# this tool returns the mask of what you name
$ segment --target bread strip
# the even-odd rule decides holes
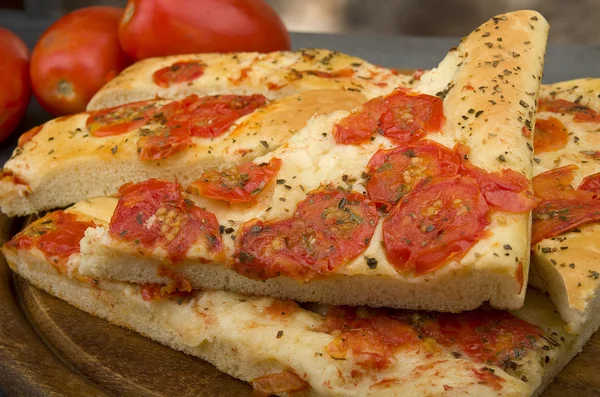
[[[129,182],[138,182],[151,178],[175,179],[188,183],[198,178],[204,170],[215,167],[224,168],[251,160],[276,148],[285,142],[313,116],[337,110],[350,110],[366,100],[361,93],[331,89],[309,91],[278,100],[239,119],[224,135],[210,139],[193,137],[193,146],[162,160],[152,161],[140,161],[136,143],[146,134],[146,130],[157,126],[146,126],[118,135],[103,137],[92,136],[86,126],[88,112],[61,118],[46,123],[33,139],[15,150],[10,160],[4,165],[3,174],[8,176],[0,178],[0,206],[3,212],[10,216],[23,215],[59,207],[64,207],[89,197],[115,194],[119,186]],[[168,104],[169,100],[160,100],[156,104]]]
[[[398,86],[405,86],[412,80],[410,76],[402,75],[392,70],[373,65],[362,59],[326,49],[302,49],[297,51],[287,51],[264,54],[254,53],[212,54],[189,54],[142,60],[127,68],[97,92],[88,105],[88,110],[94,110],[157,97],[179,99],[191,94],[210,95],[229,93],[238,95],[261,94],[271,99],[276,99],[313,89],[343,89],[361,93],[370,98],[388,93]],[[196,61],[205,65],[203,75],[189,82],[177,84],[167,87],[161,87],[155,83],[153,76],[156,71],[180,62]]]
[[[598,274],[600,270],[600,226],[597,222],[580,227],[576,230],[543,240],[533,247],[531,277],[531,284],[547,292],[554,303],[562,318],[567,322],[569,330],[574,333],[587,333],[595,331],[600,326],[600,280]],[[579,123],[574,121],[572,113],[539,112],[540,118],[553,117],[561,121],[569,133],[568,143],[563,149],[535,154],[534,170],[537,174],[556,168],[572,164],[578,167],[572,185],[576,189],[585,176],[600,172],[600,156],[596,155],[600,149],[598,130],[600,123]],[[539,98],[556,98],[578,103],[600,113],[600,79],[580,79],[543,86]]]
[[[240,275],[228,267],[229,263],[207,263],[190,258],[172,266],[189,280],[195,288],[222,289],[303,301],[316,301],[331,304],[367,305],[456,312],[476,308],[488,300],[492,306],[505,309],[518,309],[523,303],[529,263],[529,213],[509,213],[495,210],[486,234],[459,259],[451,261],[432,272],[420,275],[396,270],[389,261],[383,248],[382,217],[366,250],[358,257],[345,263],[335,273],[303,283],[284,276],[258,281]],[[431,93],[436,86],[453,87],[445,96],[444,106],[447,120],[442,132],[426,136],[452,148],[456,142],[471,146],[470,162],[491,172],[510,167],[529,178],[531,174],[531,135],[521,133],[534,119],[530,113],[536,101],[545,43],[546,22],[536,12],[522,11],[494,18],[473,33],[434,70],[422,77],[421,90]],[[358,145],[337,145],[331,133],[334,124],[346,116],[347,112],[338,112],[312,120],[285,145],[263,157],[256,159],[256,163],[267,162],[274,156],[282,160],[282,166],[276,178],[283,182],[258,195],[255,205],[229,205],[207,199],[196,199],[199,206],[214,214],[227,233],[222,234],[228,260],[234,253],[234,239],[243,223],[253,218],[264,220],[288,218],[310,191],[327,184],[364,193],[366,181],[362,175],[369,160],[379,149],[395,146],[386,138],[376,133],[371,141]],[[165,266],[163,254],[140,255],[136,249],[109,236],[105,228],[90,229],[82,243],[82,272],[95,277],[138,283],[167,283],[169,278],[157,276],[158,267]],[[465,88],[487,79],[499,79],[493,60],[505,55],[503,65],[517,71],[497,83],[502,89]],[[487,39],[501,35],[505,48],[485,46]],[[518,102],[526,100],[531,104],[528,109]],[[376,263],[375,267],[369,266],[368,258]],[[523,55],[513,57],[515,50]]]

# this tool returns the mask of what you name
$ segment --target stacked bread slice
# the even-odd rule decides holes
[[[600,106],[593,80],[542,88],[542,117],[551,111],[578,134],[546,159],[538,155],[547,123],[536,119],[548,24],[533,10],[496,16],[472,32],[431,71],[409,77],[343,54],[320,50],[265,54],[202,54],[147,60],[131,66],[96,95],[87,113],[55,120],[23,136],[0,181],[0,207],[13,216],[74,204],[66,209],[49,212],[25,228],[1,248],[11,268],[34,285],[94,315],[214,364],[220,370],[252,384],[257,394],[347,396],[493,395],[538,396],[598,328],[594,262],[594,197],[585,202],[585,220],[548,235],[543,179],[532,176],[560,165],[554,157],[585,159],[584,176],[598,171],[589,164],[598,164],[592,132]],[[551,296],[528,287],[532,208],[534,213],[532,282]],[[589,279],[577,294],[568,268]],[[580,250],[554,248],[555,241],[577,239]],[[559,254],[578,266],[553,266]],[[564,98],[577,106],[566,109],[553,99]],[[593,178],[582,194],[593,197]]]

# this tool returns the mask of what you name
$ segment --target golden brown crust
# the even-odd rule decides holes
[[[548,292],[562,317],[567,322],[570,331],[576,333],[585,332],[600,314],[600,293],[600,224],[595,223],[578,228],[575,232],[569,232],[542,241],[533,247],[532,270],[532,284]],[[572,184],[576,188],[585,176],[600,172],[600,157],[594,154],[600,149],[599,123],[578,123],[573,121],[573,115],[542,111],[537,114],[540,119],[551,117],[559,119],[569,132],[569,138],[565,147],[558,150],[535,154],[534,171],[535,175],[555,168],[570,165],[576,165],[575,177]],[[600,113],[600,79],[586,78],[542,86],[540,98],[565,100],[587,106]]]
[[[371,64],[361,59],[337,52],[323,49],[304,49],[296,51],[273,52],[266,54],[253,53],[181,55],[143,60],[127,68],[100,90],[88,104],[88,109],[98,109],[119,105],[124,103],[160,97],[177,99],[193,93],[204,95],[231,93],[239,94],[260,93],[271,99],[292,95],[298,92],[316,89],[342,89],[362,93],[369,99],[389,92],[398,86],[406,86],[411,78],[388,69]],[[152,78],[155,71],[180,61],[199,61],[206,65],[203,75],[188,83],[179,84],[166,88],[159,87]],[[322,72],[330,75],[319,75],[314,72]]]

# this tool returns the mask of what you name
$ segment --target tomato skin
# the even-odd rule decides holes
[[[568,132],[560,120],[550,116],[548,119],[544,119],[538,118],[535,123],[534,142],[534,153],[537,154],[545,152],[555,151],[564,148],[568,142]]]
[[[407,194],[417,185],[425,183],[433,178],[437,179],[456,175],[459,168],[460,161],[457,155],[446,147],[431,141],[423,141],[416,145],[401,146],[387,150],[380,149],[370,160],[367,166],[367,171],[369,178],[366,187],[369,196],[378,206],[390,208],[400,200],[403,195]]]
[[[580,184],[578,188],[578,190],[583,190],[590,191],[597,194],[600,194],[600,173],[594,173],[596,174],[589,175],[584,178]]]
[[[452,259],[462,257],[471,246],[485,235],[485,227],[489,224],[488,213],[489,208],[476,181],[471,178],[458,176],[423,186],[413,190],[407,197],[402,199],[390,214],[383,222],[383,237],[388,261],[399,271],[413,270],[417,276],[433,271]]]
[[[600,123],[600,115],[594,110],[582,104],[561,99],[543,98],[538,99],[538,112],[549,112],[565,114],[574,114],[573,120],[580,123],[589,122]]]
[[[30,72],[34,94],[40,103],[47,111],[56,116],[71,114],[84,111],[91,97],[110,79],[132,62],[120,47],[117,35],[118,22],[122,14],[122,8],[98,6],[83,8],[67,14],[54,23],[42,36],[33,50]]]
[[[262,0],[129,0],[119,26],[119,39],[122,47],[132,58],[137,60],[159,56],[194,53],[255,51],[266,52],[281,50],[289,50],[291,47],[289,34],[280,18],[268,4]]]
[[[0,61],[0,76],[2,76],[2,90],[0,90],[0,142],[4,141],[15,129],[25,114],[31,93],[31,88],[29,78],[29,61],[30,55],[29,50],[26,45],[19,37],[9,30],[0,27],[0,54],[2,54]]]

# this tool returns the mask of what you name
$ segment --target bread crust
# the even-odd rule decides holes
[[[45,124],[39,133],[21,147],[16,149],[11,158],[4,166],[4,171],[19,177],[17,181],[11,178],[0,178],[0,206],[3,212],[10,216],[24,215],[69,205],[85,198],[115,194],[120,186],[128,182],[138,182],[151,178],[176,179],[186,184],[198,178],[204,170],[211,168],[225,168],[251,160],[276,148],[284,143],[312,117],[336,110],[350,110],[367,100],[361,93],[333,89],[308,91],[275,101],[238,120],[225,135],[211,139],[192,137],[194,145],[168,158],[157,161],[140,161],[137,149],[137,142],[144,134],[144,127],[119,135],[104,137],[93,137],[86,126],[88,112],[57,119]],[[165,104],[171,101],[163,100],[155,103]]]
[[[401,350],[394,366],[357,380],[349,376],[341,378],[355,367],[349,362],[331,359],[325,348],[335,337],[319,331],[321,315],[302,309],[283,317],[269,315],[263,310],[272,304],[273,299],[253,297],[220,291],[201,292],[191,301],[179,305],[175,300],[143,301],[137,286],[97,279],[92,283],[76,278],[78,254],[71,255],[71,277],[56,272],[35,249],[18,251],[4,246],[3,251],[12,269],[34,285],[93,315],[134,331],[175,349],[209,361],[222,371],[246,381],[268,374],[289,370],[301,375],[311,386],[302,396],[365,395],[411,396],[416,395],[448,395],[448,389],[456,396],[527,396],[540,393],[553,377],[572,357],[585,341],[565,333],[562,323],[543,294],[530,291],[527,305],[514,314],[540,326],[552,341],[545,349],[541,347],[521,358],[514,374],[510,375],[500,368],[489,364],[476,364],[468,359],[435,349],[430,353],[423,351],[416,357],[409,351]],[[473,372],[472,368],[492,368],[495,375],[502,379],[499,385],[487,384]],[[372,388],[372,384],[391,378],[397,380],[385,388]],[[518,379],[524,375],[528,378],[528,383]],[[545,360],[537,354],[548,355]],[[419,369],[419,375],[414,374],[415,368]],[[442,387],[443,383],[452,388]]]
[[[548,292],[562,318],[567,322],[570,332],[577,333],[593,332],[598,328],[600,315],[600,280],[598,276],[600,269],[600,224],[596,222],[580,227],[576,230],[543,240],[532,248],[532,285]],[[536,174],[567,165],[574,165],[578,166],[572,185],[576,188],[585,176],[600,172],[600,157],[592,155],[600,149],[600,140],[597,132],[599,123],[575,123],[572,115],[542,111],[538,113],[540,118],[554,117],[561,121],[570,134],[568,142],[564,148],[535,155],[534,170]],[[578,103],[600,113],[600,79],[585,78],[542,86],[540,97],[560,99]]]
[[[127,68],[98,91],[88,104],[87,110],[94,110],[157,97],[179,99],[191,94],[210,95],[227,93],[240,94],[260,93],[271,99],[280,98],[304,91],[316,89],[343,89],[361,93],[370,99],[391,92],[395,87],[408,85],[411,77],[369,63],[362,59],[338,52],[322,49],[302,49],[295,51],[287,51],[267,53],[203,54],[180,55],[142,60]],[[198,61],[206,65],[202,76],[188,83],[178,84],[165,88],[158,86],[153,79],[153,75],[156,71],[182,61]],[[330,73],[335,76],[320,75],[314,72]],[[341,77],[334,74],[343,71]]]

